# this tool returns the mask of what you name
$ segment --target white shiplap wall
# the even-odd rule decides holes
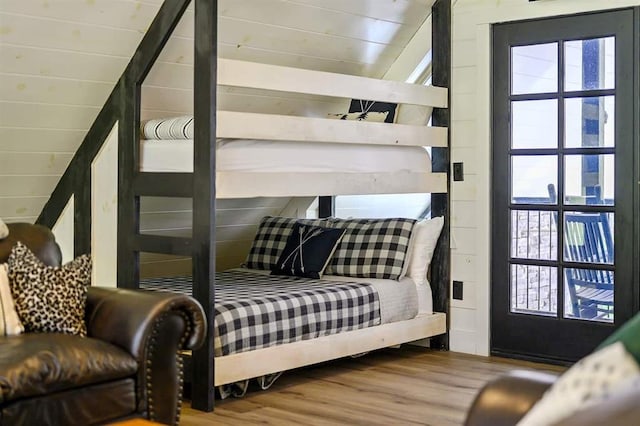
[[[1,0],[0,5],[0,216],[9,221],[31,221],[35,219],[158,10],[163,0]],[[382,78],[428,15],[433,0],[220,0],[219,5],[219,53],[221,57]],[[192,112],[193,10],[190,6],[143,86],[143,119]],[[287,95],[225,88],[219,98],[220,109],[322,116],[327,112],[342,111],[346,103],[335,99]],[[228,236],[219,243],[219,253],[234,253],[218,263],[231,266],[240,256],[235,253],[247,248],[247,236],[263,213],[275,214],[290,202],[286,199],[274,201],[247,200],[228,208],[222,202],[220,215],[238,218],[239,222],[227,223],[219,216],[219,235]],[[144,231],[166,233],[185,232],[188,209],[182,204],[153,201],[144,204],[142,226]],[[163,256],[144,256],[145,270],[159,265],[157,260]],[[186,268],[184,259],[177,259],[173,265],[182,264],[178,270]],[[243,228],[237,235],[232,232],[238,224]]]
[[[452,91],[452,162],[465,162],[465,182],[452,182],[452,279],[464,281],[464,301],[452,300],[451,319],[451,349],[457,351],[487,355],[489,351],[490,234],[491,168],[490,164],[491,148],[490,128],[491,70],[491,24],[496,23],[639,5],[639,0],[543,0],[532,3],[521,0],[457,0],[453,12]]]

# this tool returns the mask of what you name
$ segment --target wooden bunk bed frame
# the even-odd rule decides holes
[[[434,315],[420,315],[414,319],[375,327],[375,332],[365,329],[216,358],[214,363],[213,331],[215,290],[215,196],[255,197],[246,174],[227,172],[224,181],[233,183],[230,188],[216,186],[216,137],[265,138],[264,133],[254,134],[246,119],[259,120],[266,118],[255,114],[216,111],[217,83],[262,89],[314,93],[308,86],[299,88],[281,82],[304,78],[327,83],[317,87],[317,94],[344,97],[343,87],[349,87],[348,97],[371,99],[371,79],[251,63],[251,71],[260,70],[262,78],[252,78],[245,62],[217,59],[217,0],[195,0],[194,173],[139,173],[141,85],[191,0],[166,0],[44,208],[36,222],[53,228],[70,199],[74,196],[74,252],[78,254],[91,252],[91,164],[116,123],[118,127],[118,259],[132,259],[118,262],[118,287],[139,288],[139,252],[149,252],[191,256],[193,265],[193,295],[208,311],[209,333],[207,343],[191,355],[189,364],[192,371],[192,407],[210,412],[214,405],[214,385],[230,382],[420,339],[430,329],[432,347],[448,349],[447,318],[449,299],[450,258],[449,253],[449,90],[433,88],[405,91],[403,83],[375,81],[384,94],[374,100],[423,104],[435,105],[432,118],[433,127],[424,127],[421,131],[432,146],[432,173],[411,176],[418,183],[413,187],[405,188],[405,192],[418,192],[427,185],[440,193],[432,193],[432,216],[444,216],[445,222],[432,262],[431,281]],[[189,197],[193,198],[193,226],[192,239],[139,234],[140,196]],[[451,62],[451,0],[436,0],[432,8],[433,52],[432,82],[436,86],[449,89]],[[298,141],[306,141],[317,120],[325,120],[269,115],[270,123],[296,130],[287,138]],[[373,128],[366,143],[385,143],[391,136],[404,145],[403,126],[366,123]],[[336,122],[334,131],[325,133],[320,141],[353,143],[352,135],[365,129],[360,123]],[[312,194],[299,187],[297,195],[340,195],[340,188],[335,185],[324,188],[325,194]],[[321,217],[332,212],[331,197],[322,196],[320,206]],[[363,186],[377,177],[372,174],[359,177]],[[284,73],[293,73],[289,78],[264,78]],[[378,193],[390,192],[382,184]],[[288,192],[261,195],[292,195]],[[282,139],[282,133],[270,137]]]

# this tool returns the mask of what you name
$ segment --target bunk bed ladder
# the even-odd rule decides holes
[[[205,307],[210,328],[205,346],[192,354],[193,371],[197,371],[192,380],[192,407],[210,412],[213,408],[213,355],[212,326],[215,262],[215,175],[217,12],[217,0],[195,0],[195,51],[194,110],[195,114],[194,173],[142,173],[138,171],[139,158],[141,85],[189,5],[191,0],[165,0],[108,99],[95,120],[43,209],[36,222],[51,228],[56,224],[72,196],[74,200],[74,251],[76,255],[91,252],[91,165],[113,128],[118,124],[118,223],[117,276],[118,288],[139,288],[139,252],[149,252],[189,256],[193,258],[193,296]],[[140,234],[140,196],[181,197],[193,197],[193,238],[183,238]]]

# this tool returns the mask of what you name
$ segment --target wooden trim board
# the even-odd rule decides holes
[[[249,172],[217,172],[216,185],[216,197],[221,198],[236,198],[334,195],[408,193],[447,192],[447,173],[408,172],[380,173],[294,172],[275,172],[271,173]]]
[[[403,103],[446,108],[448,104],[448,89],[440,87],[419,85],[379,79],[289,67],[218,58],[218,76],[217,81],[219,85],[240,87],[346,98],[374,100],[384,102]]]
[[[295,368],[413,341],[441,334],[446,332],[446,315],[442,313],[422,314],[412,319],[306,340],[215,358],[215,386]]]
[[[217,111],[216,138],[233,139],[280,140],[300,142],[319,142],[380,145],[426,146],[439,147],[446,147],[448,142],[448,131],[446,127],[419,126],[413,125],[341,120],[269,114],[223,111]]]

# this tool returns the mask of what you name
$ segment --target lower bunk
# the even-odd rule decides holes
[[[321,279],[269,275],[268,271],[237,269],[216,274],[216,292],[214,330],[215,373],[214,385],[218,386],[276,373],[308,365],[427,338],[446,332],[446,314],[432,312],[432,298],[429,286],[421,283],[417,284],[408,276],[398,280],[325,276]],[[191,281],[190,276],[142,280],[139,287],[150,290],[191,294]]]

